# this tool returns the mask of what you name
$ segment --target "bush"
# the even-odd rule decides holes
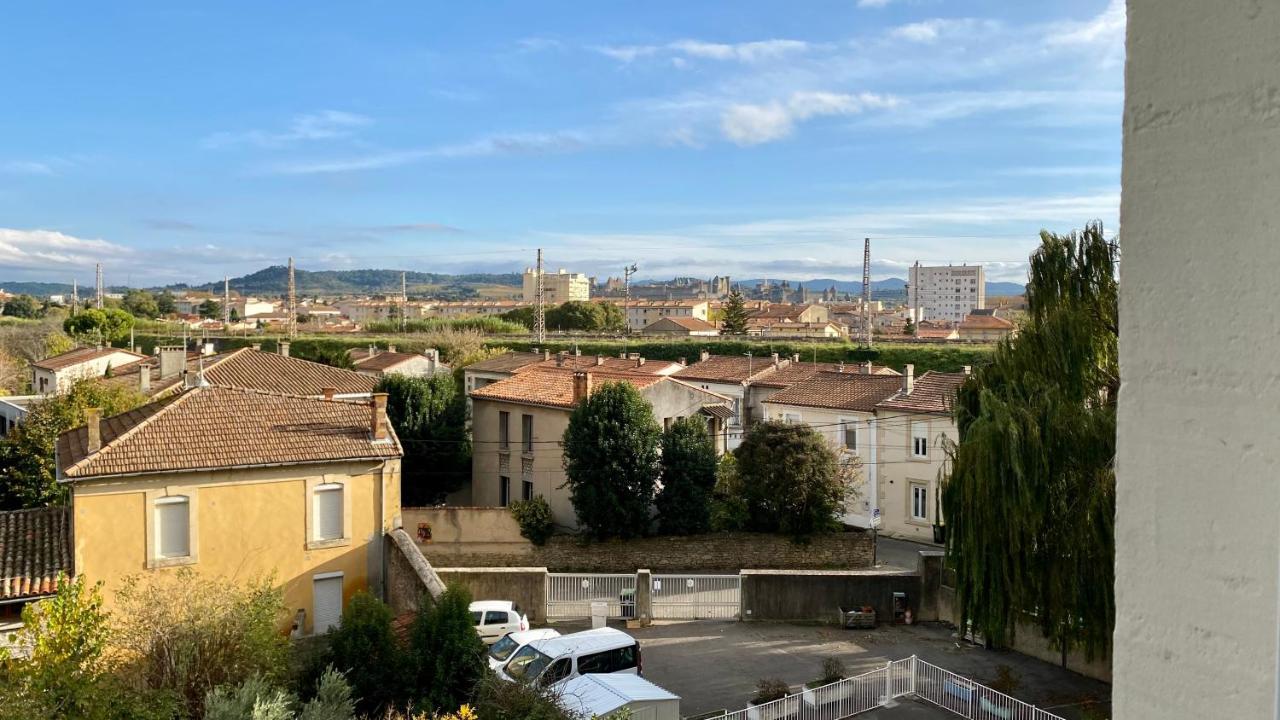
[[[457,584],[449,586],[436,602],[420,612],[411,629],[411,646],[409,666],[413,675],[411,687],[417,691],[418,705],[432,710],[447,711],[468,702],[477,684],[488,672],[485,648],[474,628],[469,608],[471,596],[465,588]]]
[[[351,689],[342,674],[329,667],[319,678],[314,698],[302,705],[300,711],[296,713],[297,699],[290,693],[273,685],[260,675],[253,675],[237,686],[224,686],[209,692],[205,704],[205,720],[354,720],[356,711]]]
[[[360,712],[371,715],[379,714],[401,702],[404,691],[404,680],[402,673],[405,663],[405,655],[398,644],[392,628],[392,611],[386,604],[363,590],[354,596],[344,610],[339,626],[330,631],[328,661],[343,674],[358,699],[357,704]]]
[[[660,531],[665,534],[686,535],[705,533],[710,527],[710,500],[716,481],[717,464],[714,445],[704,421],[698,417],[677,418],[662,435],[661,474],[663,488],[655,500]]]
[[[554,534],[555,527],[552,511],[549,504],[545,498],[539,495],[529,500],[514,501],[510,506],[510,511],[520,527],[521,535],[534,544],[541,546]]]
[[[479,684],[476,694],[476,715],[483,720],[584,720],[565,710],[557,701],[557,697],[552,691],[527,684],[509,682],[490,676]]]
[[[729,532],[745,530],[749,520],[749,512],[742,490],[741,480],[738,475],[736,458],[730,453],[721,457],[716,468],[716,482],[711,501],[710,512],[710,523],[712,531],[721,532]]]
[[[787,683],[780,679],[774,678],[765,678],[757,681],[756,687],[756,691],[750,702],[756,705],[764,704],[770,702],[781,699],[790,694],[790,687]]]
[[[846,491],[835,454],[823,437],[807,425],[794,425],[771,421],[756,424],[747,431],[742,443],[734,452],[749,514],[748,529],[766,532],[781,532],[799,539],[838,527],[837,515],[843,513]]]
[[[847,670],[845,664],[837,657],[830,657],[825,659],[822,664],[822,674],[820,679],[825,683],[829,684],[844,679],[847,675]]]

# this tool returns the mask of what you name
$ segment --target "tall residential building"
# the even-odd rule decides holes
[[[961,322],[972,310],[985,308],[985,272],[981,265],[941,266],[922,266],[918,263],[910,269],[908,293],[908,305],[915,313],[915,320]]]
[[[585,301],[590,299],[591,281],[587,275],[580,273],[568,273],[563,268],[554,273],[543,272],[543,280],[544,300],[546,304],[551,305],[572,301]],[[537,269],[527,267],[523,275],[523,299],[527,302],[535,302],[537,295]]]

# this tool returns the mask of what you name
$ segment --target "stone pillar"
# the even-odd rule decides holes
[[[651,624],[653,615],[652,610],[652,575],[650,569],[639,569],[636,574],[635,619],[640,627],[646,627]]]

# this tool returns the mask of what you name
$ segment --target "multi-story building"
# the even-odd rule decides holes
[[[570,273],[560,268],[555,274],[543,271],[542,275],[544,303],[553,305],[571,301],[585,301],[590,299],[591,281],[587,275],[580,273]],[[526,302],[535,302],[537,297],[538,270],[527,267],[523,275],[522,296]]]
[[[985,308],[985,274],[982,265],[940,266],[922,266],[917,262],[910,270],[908,293],[908,306],[915,311],[915,320],[938,321],[958,323],[974,310]]]
[[[629,301],[618,299],[614,303],[625,306],[625,313],[628,328],[634,332],[638,332],[660,319],[668,317],[690,317],[705,321],[709,320],[710,303],[703,299],[665,300],[643,300],[633,299]]]
[[[674,376],[703,390],[714,393],[727,399],[730,411],[726,424],[726,441],[728,449],[732,450],[740,444],[745,428],[759,418],[752,414],[753,408],[749,401],[749,390],[755,382],[789,366],[792,360],[775,354],[759,357],[747,356],[718,356],[702,351],[698,362],[678,371]]]
[[[422,305],[422,317],[435,317],[452,318],[499,315],[524,307],[529,307],[532,303],[513,300],[476,300],[472,301],[432,301]]]

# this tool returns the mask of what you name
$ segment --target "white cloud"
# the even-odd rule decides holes
[[[725,109],[721,118],[721,129],[726,138],[739,145],[753,145],[783,139],[792,133],[796,122],[820,116],[857,114],[865,109],[879,109],[895,107],[899,102],[896,98],[868,93],[861,93],[856,95],[814,91],[794,92],[786,102],[775,101],[764,104],[734,104]]]
[[[890,4],[894,0],[857,0],[857,6],[861,8],[881,8]]]
[[[267,168],[267,173],[289,175],[332,174],[402,166],[433,159],[441,159],[506,155],[520,155],[562,153],[581,150],[592,142],[585,134],[571,132],[492,135],[466,143],[442,145],[423,148],[387,151],[333,160],[280,164]]]
[[[807,51],[813,47],[810,43],[792,39],[773,39],[736,43],[718,43],[692,39],[683,39],[662,45],[634,45],[594,46],[589,49],[625,64],[641,58],[664,54],[674,55],[673,64],[680,68],[690,58],[748,63],[757,63]]]
[[[96,262],[130,255],[132,251],[128,248],[99,239],[83,239],[57,231],[45,230],[24,230],[9,228],[0,228],[0,266],[23,268],[53,268],[64,265],[89,266]]]
[[[629,45],[627,46],[597,46],[592,49],[606,56],[623,63],[630,63],[638,58],[652,55],[660,49],[656,46],[648,45]]]
[[[890,33],[891,37],[907,40],[914,42],[929,43],[937,39],[942,24],[941,20],[928,20],[896,27]]]
[[[0,162],[0,173],[18,175],[28,175],[51,176],[55,174],[53,167],[49,163],[34,161],[9,161],[5,162]]]
[[[275,132],[256,130],[236,132],[219,132],[206,137],[201,143],[208,148],[220,148],[247,144],[262,147],[278,147],[300,142],[334,139],[351,136],[358,128],[372,124],[372,119],[366,116],[348,112],[332,110],[323,111],[295,116],[286,130]]]
[[[1126,9],[1125,0],[1110,0],[1108,6],[1097,16],[1086,22],[1061,22],[1054,25],[1045,39],[1048,45],[1103,45],[1110,46],[1123,43],[1126,24]]]

